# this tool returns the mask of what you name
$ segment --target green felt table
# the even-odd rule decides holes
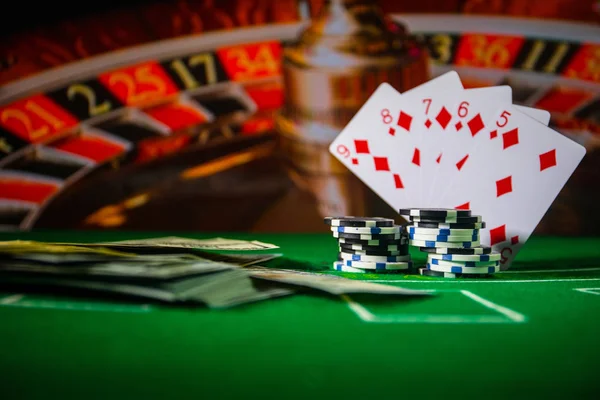
[[[279,398],[424,398],[599,398],[598,361],[600,357],[600,238],[532,237],[510,270],[496,275],[493,279],[456,280],[405,275],[344,274],[349,277],[432,291],[433,295],[423,299],[397,299],[389,301],[305,294],[252,304],[227,310],[183,309],[153,305],[11,293],[0,293],[0,392],[9,394],[8,398]],[[336,257],[336,240],[327,234],[254,234],[216,233],[180,236],[203,238],[216,236],[259,240],[279,245],[283,257],[273,262],[276,267],[303,265],[315,270],[325,271]],[[0,233],[0,240],[97,241],[172,235],[168,233],[60,232]],[[423,256],[417,251],[412,254],[417,260]]]

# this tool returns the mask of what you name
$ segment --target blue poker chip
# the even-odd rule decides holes
[[[412,268],[413,264],[411,260],[406,261],[386,262],[373,262],[363,261],[341,260],[345,266],[347,266],[362,269],[366,269],[378,271],[405,270]]]
[[[451,260],[453,261],[444,260],[428,257],[428,261],[433,265],[455,265],[460,266],[467,267],[498,266],[500,261],[463,261]]]
[[[340,251],[339,256],[342,260],[359,261],[374,262],[393,263],[393,262],[410,261],[412,257],[408,254],[402,255],[374,255],[356,254],[341,252]]]
[[[447,248],[431,246],[420,246],[420,250],[424,252],[430,253],[441,254],[464,255],[477,255],[492,254],[493,252],[492,248],[488,246],[479,245],[475,246],[471,245],[470,246],[461,248]]]
[[[493,274],[500,271],[500,266],[474,267],[466,267],[455,265],[451,266],[447,266],[433,265],[429,263],[426,263],[426,268],[432,270],[440,272],[446,272],[458,274]]]
[[[364,217],[346,216],[344,217],[325,217],[324,221],[327,225],[334,226],[340,226],[363,227],[391,227],[395,224],[393,219],[377,217]]]
[[[419,227],[409,226],[407,230],[408,234],[425,235],[442,235],[446,236],[457,235],[474,235],[479,234],[480,230],[478,229],[461,229],[439,228],[425,228]]]
[[[409,234],[409,239],[414,240],[424,240],[440,242],[446,242],[469,241],[478,241],[480,237],[478,233],[468,236],[462,236],[440,235],[427,235],[413,234]]]
[[[484,278],[488,278],[492,276],[492,274],[456,274],[448,272],[441,272],[432,270],[425,268],[418,268],[420,275],[424,276],[444,278],[454,278],[452,279],[460,278],[471,279]]]
[[[430,258],[438,259],[445,261],[468,262],[482,262],[499,261],[501,258],[501,254],[497,252],[493,252],[488,254],[442,254],[428,253]]]
[[[330,229],[334,232],[342,233],[361,234],[371,234],[369,235],[378,234],[400,234],[401,226],[383,227],[355,227],[339,226],[335,226]]]
[[[333,237],[342,239],[359,240],[400,240],[401,236],[400,232],[388,234],[371,234],[349,233],[345,233],[333,232]]]
[[[435,249],[436,252],[438,249],[455,248],[469,249],[470,248],[479,247],[480,245],[479,240],[472,241],[458,242],[444,242],[428,240],[409,240],[409,245],[420,247],[422,251],[428,248]]]

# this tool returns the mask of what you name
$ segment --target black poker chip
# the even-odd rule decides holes
[[[430,247],[432,248],[424,247],[420,247],[420,250],[428,253],[447,254],[464,254],[468,255],[477,254],[489,254],[492,252],[492,248],[488,246],[479,246],[471,248],[440,248]]]
[[[471,224],[482,223],[482,216],[473,215],[466,217],[448,217],[444,219],[440,218],[436,219],[432,217],[411,217],[411,223],[432,223],[445,224],[452,223]]]
[[[390,250],[383,248],[375,248],[378,250],[372,250],[373,247],[368,246],[368,250],[359,249],[350,247],[345,247],[340,244],[340,251],[344,253],[351,254],[363,255],[374,256],[388,256],[405,255],[409,254],[408,247],[407,245],[398,246],[396,250]]]
[[[408,249],[408,240],[406,239],[397,240],[389,241],[379,241],[376,243],[368,243],[374,241],[364,241],[348,239],[344,239],[343,241],[339,241],[339,246],[346,249],[366,251],[383,251],[387,250]]]
[[[389,240],[387,241],[394,240],[400,240],[401,235],[400,233],[382,234],[366,234],[352,233],[348,233],[334,232],[334,236],[338,238],[350,239],[361,240]]]
[[[471,217],[471,210],[444,209],[440,208],[410,208],[408,209],[400,209],[399,211],[400,215],[411,217],[415,217],[425,219],[441,220],[445,220],[458,218]]]
[[[340,245],[345,244],[365,246],[370,247],[375,246],[375,247],[398,246],[398,247],[408,243],[405,239],[403,244],[402,239],[386,240],[381,239],[365,240],[357,239],[341,238],[337,238]]]
[[[436,271],[425,268],[419,268],[419,274],[423,276],[437,277],[446,278],[466,278],[470,279],[477,278],[481,279],[482,278],[489,278],[493,274],[469,274],[455,273]]]
[[[328,225],[333,226],[366,227],[393,227],[395,223],[393,219],[377,217],[361,217],[348,216],[344,217],[328,217],[324,218],[324,222]]]
[[[486,228],[486,222],[479,222],[467,223],[459,222],[455,223],[451,222],[427,221],[414,221],[407,226],[412,226],[422,228],[452,229],[482,229]]]

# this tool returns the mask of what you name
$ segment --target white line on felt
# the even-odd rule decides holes
[[[359,316],[360,319],[367,322],[371,322],[375,320],[375,316],[365,308],[361,305],[353,301],[349,296],[345,295],[339,296],[346,302],[348,306],[355,314]]]
[[[424,314],[403,314],[399,315],[390,315],[378,316],[372,321],[367,321],[374,323],[410,323],[433,324],[501,324],[514,323],[513,321],[508,319],[504,316],[494,315],[446,315]]]
[[[523,271],[519,270],[507,271],[502,271],[503,275],[505,273],[513,274],[532,273],[540,273],[563,272],[579,272],[596,271],[600,271],[600,268],[581,268],[577,269],[558,269],[550,270],[552,269],[542,270],[533,270],[527,271],[523,270]]]
[[[467,290],[461,290],[462,294],[481,304],[487,308],[495,311],[504,315],[510,319],[515,322],[523,322],[527,319],[524,315],[517,312],[506,307],[501,306],[483,298]]]
[[[542,280],[544,279],[536,280],[472,280],[462,279],[458,280],[454,279],[442,280],[383,280],[379,279],[369,280],[364,280],[365,282],[384,283],[456,283],[460,284],[467,283],[535,283],[558,282],[592,281],[600,281],[600,278],[576,278],[572,279],[552,279]]]
[[[438,324],[456,324],[460,323],[467,324],[483,324],[503,324],[523,321],[516,321],[505,313],[495,308],[493,310],[502,314],[502,316],[478,315],[447,315],[425,314],[407,314],[385,315],[379,316],[372,313],[359,303],[356,302],[346,295],[339,295],[346,302],[349,309],[357,315],[363,322],[388,324],[399,323],[415,323]],[[496,307],[502,307],[489,302]],[[511,309],[507,311],[513,312]],[[487,307],[487,305],[480,303]]]
[[[0,300],[0,304],[4,305],[8,305],[13,304],[21,300],[24,296],[23,294],[15,294],[3,298]]]
[[[572,290],[595,295],[600,295],[600,288],[576,288]]]
[[[38,309],[68,310],[73,311],[115,312],[118,313],[144,313],[152,311],[147,307],[98,307],[86,304],[68,303],[57,303],[49,301],[24,301],[26,302],[14,303],[0,303],[1,306],[17,307],[21,308]]]

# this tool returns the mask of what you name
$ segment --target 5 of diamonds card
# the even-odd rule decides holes
[[[498,109],[489,122],[490,130],[487,134],[486,140],[482,140],[468,155],[468,159],[447,194],[446,202],[454,208],[471,209],[474,214],[482,215],[486,221],[487,227],[481,232],[481,244],[490,245],[503,256],[501,262],[502,269],[508,268],[523,245],[527,240],[586,153],[584,147],[519,111],[516,107],[510,105]]]

